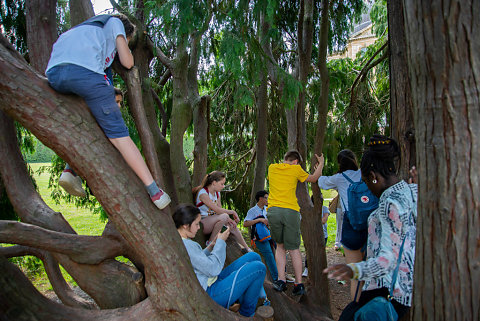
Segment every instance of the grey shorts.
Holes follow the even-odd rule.
[[[272,237],[274,241],[280,244],[283,244],[286,250],[292,250],[299,249],[301,241],[300,222],[300,213],[294,210],[286,208],[274,207],[269,208],[267,213],[269,225]]]

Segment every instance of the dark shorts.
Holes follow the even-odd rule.
[[[105,76],[74,64],[62,64],[49,69],[46,74],[49,82],[52,88],[61,93],[67,94],[72,93],[82,97],[86,102],[97,122],[108,138],[118,138],[130,136],[122,116],[121,112],[115,101],[115,94],[114,89],[105,78]]]
[[[292,250],[299,249],[301,241],[300,234],[300,213],[294,210],[286,208],[274,207],[270,207],[267,212],[269,225],[272,238],[274,241],[280,244],[283,244],[286,250]]]
[[[345,212],[343,216],[342,231],[342,235],[341,242],[344,247],[350,250],[358,250],[362,248],[366,244],[368,236],[368,231],[367,229],[360,231],[354,230],[348,218],[347,212]]]

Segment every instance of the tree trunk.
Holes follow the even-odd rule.
[[[207,172],[208,158],[208,130],[209,126],[208,121],[208,114],[210,110],[209,106],[211,102],[211,98],[208,96],[204,96],[201,100],[195,107],[193,113],[194,135],[195,144],[193,153],[194,161],[194,167],[192,179],[192,186],[196,186],[200,185]]]
[[[480,257],[480,217],[478,160],[480,156],[480,73],[478,67],[480,63],[480,25],[478,19],[480,1],[452,1],[447,3],[438,0],[428,2],[404,1],[407,53],[413,100],[416,134],[418,174],[420,188],[415,263],[414,320],[480,320],[480,289],[477,284],[480,279],[479,261]]]
[[[90,0],[69,0],[70,16],[70,23],[72,28],[77,25],[95,15],[94,10],[92,4]]]
[[[76,234],[75,232],[61,214],[53,212],[43,201],[34,188],[30,177],[27,171],[21,154],[19,150],[13,122],[0,110],[0,164],[0,170],[10,200],[17,214],[23,222],[33,224],[47,229],[64,233]],[[121,263],[111,260],[105,261],[98,265],[86,265],[76,263],[67,256],[52,252],[53,256],[67,271],[84,291],[88,293],[97,303],[100,307],[109,308],[132,305],[145,297],[143,286],[139,287],[134,282],[131,277],[136,271],[128,268]],[[50,91],[47,84],[43,81],[43,90]],[[7,99],[8,92],[3,91],[2,98]],[[0,101],[0,109],[7,107],[4,103]],[[113,281],[115,286],[104,286]],[[36,87],[31,92],[37,92],[40,88]],[[21,99],[17,102],[21,105]]]
[[[268,125],[268,94],[267,90],[268,82],[266,73],[264,72],[257,91],[256,105],[257,107],[257,125],[255,147],[256,153],[254,177],[250,200],[250,207],[254,206],[256,202],[255,198],[255,194],[259,191],[264,189],[266,173],[267,151]]]
[[[415,133],[413,117],[413,109],[410,84],[410,79],[408,74],[404,19],[403,10],[403,5],[401,0],[392,0],[387,2],[388,10],[389,37],[390,67],[390,94],[391,116],[390,124],[391,132],[391,136],[399,142],[401,153],[401,162],[399,168],[399,177],[406,180],[409,176],[409,170],[415,163]]]
[[[56,0],[26,0],[26,12],[27,38],[30,62],[33,68],[42,74],[44,74],[46,68],[49,60],[52,47],[57,38],[56,21]]]
[[[0,37],[0,72],[6,76],[0,78],[0,108],[31,131],[40,140],[77,169],[79,174],[86,179],[88,184],[108,214],[110,219],[130,246],[135,248],[145,267],[145,289],[159,319],[172,319],[201,320],[224,319],[231,314],[214,303],[196,281],[192,282],[195,278],[187,253],[169,215],[163,211],[159,211],[151,202],[141,182],[106,138],[90,114],[85,103],[76,97],[58,94],[52,90],[44,79],[39,77],[19,56],[3,37]],[[110,291],[118,289],[116,282],[105,282],[101,284],[87,284],[87,286],[98,286]],[[24,185],[14,185],[15,191],[23,200],[29,200],[30,194],[25,194]],[[9,188],[4,171],[6,160],[1,159],[2,177],[5,181],[5,185]],[[96,266],[83,267],[90,270],[94,274]],[[124,290],[119,299],[123,299],[128,291]],[[15,169],[10,172],[15,176]],[[8,192],[10,197],[15,193]],[[36,216],[42,213],[34,212]]]
[[[315,297],[323,308],[330,313],[330,308],[329,283],[326,275],[322,273],[323,269],[327,267],[327,262],[323,230],[318,228],[322,226],[322,216],[323,198],[317,183],[311,183],[314,200],[314,208],[312,214],[307,216],[307,222],[301,227],[304,234],[304,243],[309,245],[306,247],[307,257],[312,268],[309,268],[309,282],[312,286],[312,292],[315,291]],[[327,66],[327,52],[329,25],[329,0],[322,0],[322,15],[319,33],[318,64],[321,80],[321,93],[318,104],[318,118],[316,128],[316,134],[314,152],[319,155],[322,153],[324,139],[327,122],[329,76]],[[313,168],[317,162],[316,157],[312,157],[311,168]],[[305,199],[305,204],[309,201]]]
[[[174,179],[176,183],[178,198],[180,203],[192,203],[191,179],[188,170],[186,166],[185,157],[183,149],[183,141],[185,132],[192,120],[193,107],[188,99],[188,85],[187,68],[184,67],[188,65],[188,55],[184,52],[178,56],[175,62],[175,70],[172,70],[173,80],[173,96],[171,122],[171,136],[170,143],[172,147],[170,150],[170,158]]]

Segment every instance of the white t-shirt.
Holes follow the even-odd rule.
[[[218,198],[218,193],[214,193],[214,195],[208,192],[206,188],[202,188],[198,193],[196,199],[196,205],[199,209],[201,213],[202,217],[210,215],[216,213],[212,210],[206,205],[201,201],[200,196],[203,194],[207,194],[212,201],[215,202]]]
[[[321,176],[318,180],[318,184],[320,188],[326,190],[330,189],[334,189],[338,191],[340,198],[339,202],[343,211],[345,212],[345,208],[344,205],[348,207],[348,199],[347,192],[350,182],[340,173],[330,176]],[[348,170],[343,173],[350,178],[353,182],[357,182],[361,180],[361,171]]]
[[[253,206],[255,207],[250,208],[244,220],[244,221],[248,221],[253,220],[260,216],[262,216],[265,218],[267,218],[267,211],[265,206],[263,209],[261,208],[257,205]]]
[[[64,64],[72,64],[80,66],[100,74],[105,75],[104,70],[111,65],[117,52],[116,45],[116,40],[117,36],[121,35],[126,38],[124,26],[120,19],[115,17],[111,17],[104,26],[103,28],[90,25],[81,25],[67,31],[60,36],[53,46],[52,53],[46,71],[57,65]]]

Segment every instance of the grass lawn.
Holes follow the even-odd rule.
[[[36,174],[36,171],[42,166],[48,166],[50,163],[29,163],[35,174],[34,175],[38,188],[40,194],[43,199],[54,211],[62,213],[63,216],[79,235],[101,235],[107,222],[103,222],[99,219],[99,215],[93,214],[89,209],[77,208],[73,205],[62,200],[58,205],[50,196],[51,191],[48,188],[49,173]],[[22,258],[15,258],[13,261],[20,266],[36,287],[41,291],[52,290],[51,286],[49,282],[42,264],[37,260],[32,257],[27,256]],[[61,267],[62,273],[68,282],[75,284],[70,275]]]

